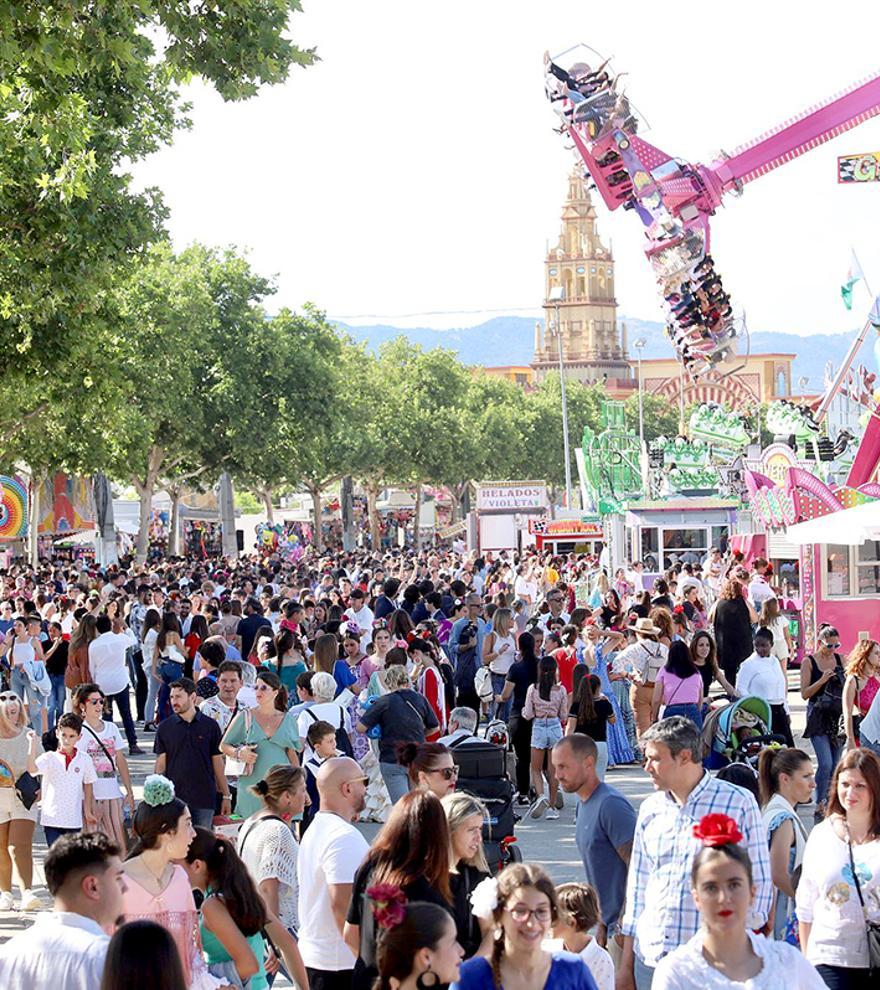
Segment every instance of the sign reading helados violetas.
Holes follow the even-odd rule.
[[[476,505],[477,511],[536,511],[545,509],[549,506],[546,483],[541,481],[502,481],[500,482],[482,482],[477,485],[477,498]]]

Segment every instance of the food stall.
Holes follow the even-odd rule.
[[[578,519],[545,520],[529,518],[528,531],[533,536],[538,550],[548,550],[555,554],[584,553],[599,556],[606,543],[606,537],[601,520],[597,516]]]

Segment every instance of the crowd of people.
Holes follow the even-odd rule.
[[[443,984],[466,990],[708,988],[863,988],[880,973],[880,647],[872,638],[844,644],[835,628],[823,627],[792,678],[795,646],[767,560],[744,561],[715,549],[654,576],[639,561],[609,574],[596,557],[527,552],[487,556],[434,549],[237,559],[166,559],[146,565],[14,565],[0,573],[0,911],[39,912],[35,925],[0,948],[0,980],[5,988],[267,988],[281,973],[304,990],[425,990]],[[558,887],[540,863],[519,863],[505,843],[488,848],[493,810],[459,778],[466,748],[483,742],[509,758],[516,814],[563,837],[572,828],[584,869]],[[767,712],[760,751],[717,755],[712,745],[719,708],[756,698]],[[642,765],[654,790],[637,807],[612,783],[614,767]],[[34,841],[39,822],[48,846],[42,867],[53,910],[34,891]],[[788,696],[797,688],[806,704],[805,749],[795,747]],[[139,801],[130,759],[148,760],[138,741],[152,740],[153,755]],[[382,825],[368,843],[369,821]]]

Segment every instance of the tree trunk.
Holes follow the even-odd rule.
[[[313,512],[314,526],[313,539],[315,548],[319,552],[323,550],[322,517],[321,494],[321,489],[316,486],[307,486],[307,490],[311,496],[313,505]]]
[[[132,478],[132,483],[140,499],[139,529],[136,553],[136,563],[143,564],[146,560],[149,543],[149,525],[152,499],[156,483],[164,457],[164,450],[157,445],[152,445],[148,455],[147,470],[143,480],[137,477]]]
[[[40,504],[40,486],[47,475],[35,472],[31,476],[31,500],[29,552],[30,565],[35,571],[39,564],[39,537],[38,530],[41,509]]]
[[[169,536],[169,555],[177,556],[180,555],[180,524],[179,511],[182,492],[180,487],[175,486],[166,490],[171,497],[171,506]]]
[[[221,529],[222,552],[224,557],[238,558],[238,549],[235,526],[234,490],[231,476],[225,471],[221,473],[219,483],[220,493],[219,502]]]
[[[367,496],[367,506],[370,532],[371,548],[375,553],[381,549],[381,538],[379,516],[377,508],[377,503],[379,491],[379,487],[377,483],[373,482],[365,482],[365,489]]]
[[[421,528],[420,521],[422,501],[422,482],[417,482],[415,488],[415,496],[413,536],[414,551],[419,552],[421,545]]]
[[[260,488],[254,493],[262,499],[266,511],[267,521],[270,525],[274,524],[274,507],[272,499],[272,491],[268,488]]]

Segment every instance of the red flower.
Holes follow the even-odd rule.
[[[742,841],[743,837],[735,820],[727,815],[719,813],[713,813],[704,816],[699,823],[692,827],[693,836],[702,842],[704,846],[716,847],[731,844],[736,844]]]
[[[380,928],[394,928],[405,920],[407,899],[403,892],[398,886],[391,884],[378,884],[366,889],[367,897],[372,901],[374,919]]]

